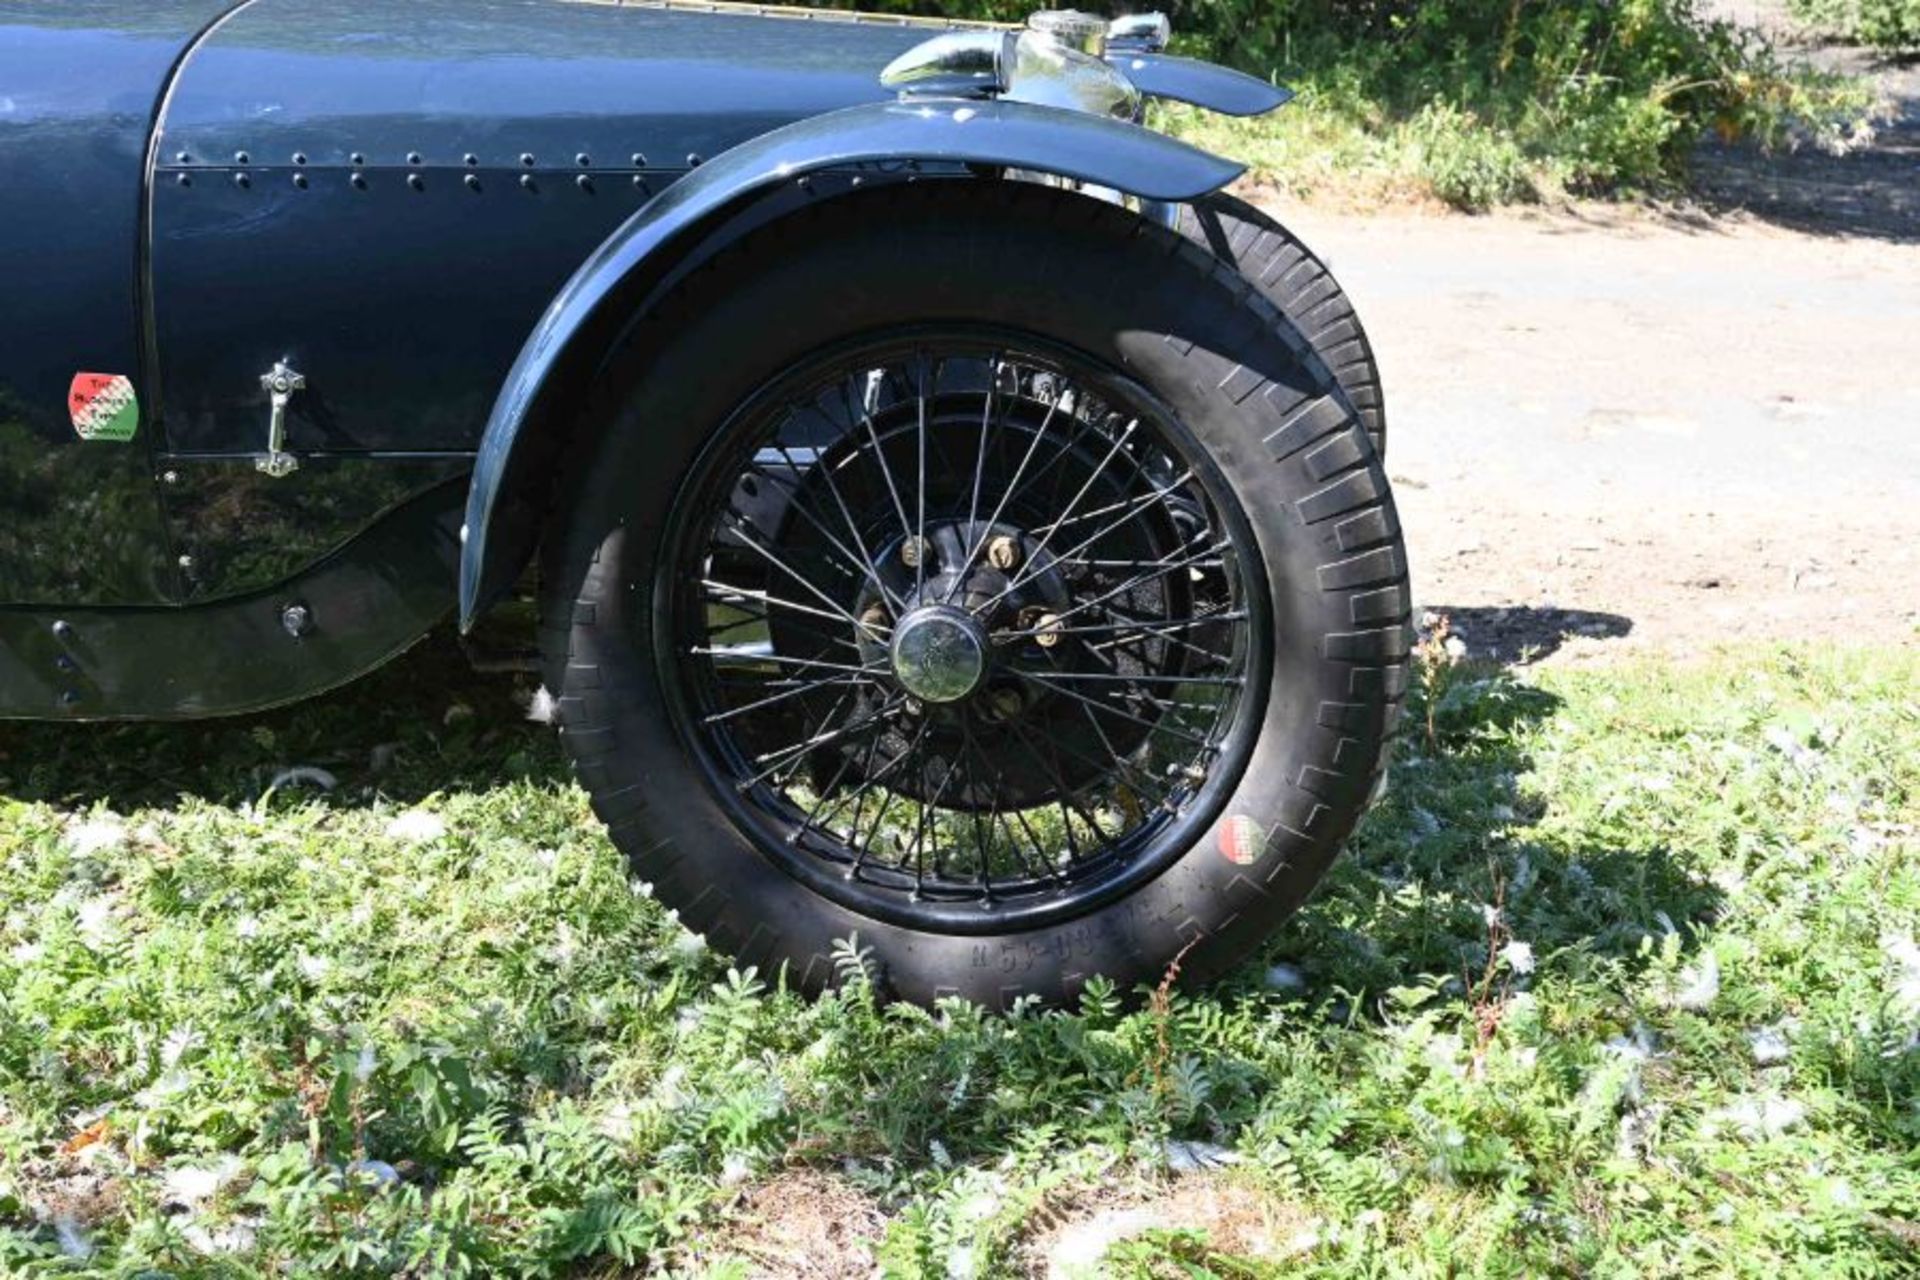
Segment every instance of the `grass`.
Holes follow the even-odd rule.
[[[1102,1222],[1130,1227],[1092,1245],[1100,1273],[1126,1275],[1912,1275],[1920,1251],[1920,654],[1754,651],[1693,665],[1510,673],[1428,666],[1392,788],[1318,898],[1230,980],[1206,992],[1094,990],[1070,1013],[876,1008],[850,944],[838,993],[811,1004],[705,950],[628,876],[509,679],[469,676],[448,644],[431,644],[364,684],[304,709],[198,727],[4,727],[0,746],[0,1274],[743,1274],[815,1239],[868,1250],[889,1275],[1009,1275]],[[326,770],[335,787],[283,777],[294,764]]]

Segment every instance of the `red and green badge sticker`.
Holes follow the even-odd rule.
[[[1265,853],[1267,834],[1257,822],[1247,815],[1233,815],[1222,824],[1217,838],[1219,850],[1228,862],[1246,867],[1259,860]]]
[[[75,375],[69,390],[69,410],[74,429],[83,441],[127,442],[135,436],[139,422],[139,406],[133,385],[127,376],[82,372]]]

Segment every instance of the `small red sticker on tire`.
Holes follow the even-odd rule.
[[[1261,826],[1247,815],[1233,815],[1220,828],[1218,839],[1220,851],[1229,862],[1243,866],[1250,865],[1258,860],[1265,851],[1266,835]]]
[[[133,385],[127,376],[85,372],[74,375],[69,392],[69,412],[73,427],[82,441],[127,442],[136,434],[139,422],[139,406]]]

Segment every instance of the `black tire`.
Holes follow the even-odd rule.
[[[1247,202],[1218,192],[1181,208],[1177,228],[1183,236],[1205,247],[1255,285],[1327,364],[1358,415],[1378,455],[1384,460],[1387,440],[1386,414],[1380,376],[1368,338],[1348,297],[1325,264],[1278,222]]]
[[[1382,466],[1330,377],[1260,294],[1213,256],[1115,206],[1029,184],[960,181],[891,186],[824,202],[729,249],[635,326],[602,370],[570,481],[562,485],[543,576],[544,639],[564,742],[613,840],[660,899],[714,946],[812,993],[835,981],[834,942],[857,935],[884,994],[924,1003],[952,994],[1000,1008],[1023,996],[1066,1002],[1096,973],[1126,984],[1156,980],[1177,956],[1187,980],[1204,980],[1239,959],[1308,895],[1364,810],[1379,774],[1407,678],[1409,592],[1399,526]],[[1271,665],[1249,680],[1245,765],[1218,783],[1217,804],[1187,828],[1199,832],[1145,882],[1019,927],[996,929],[994,907],[961,926],[925,928],[852,905],[795,872],[792,856],[753,836],[681,692],[695,665],[666,628],[685,585],[659,568],[684,542],[680,494],[693,491],[715,436],[775,373],[855,335],[891,332],[905,325],[978,322],[1004,326],[1072,350],[1161,397],[1245,519],[1250,545],[1231,549],[1256,585],[1248,627],[1269,628]]]

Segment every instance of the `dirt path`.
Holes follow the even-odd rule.
[[[1920,643],[1920,234],[1822,235],[1784,229],[1750,216],[1685,219],[1606,210],[1526,216],[1354,216],[1267,203],[1327,258],[1354,298],[1380,355],[1389,405],[1389,471],[1396,482],[1421,605],[1450,615],[1472,651],[1512,658],[1530,646],[1572,661],[1648,647],[1673,652],[1758,639]]]
[[[1449,616],[1472,650],[1513,660],[1529,651],[1572,662],[1648,648],[1679,654],[1729,642],[1819,640],[1920,644],[1920,64],[1877,61],[1863,51],[1805,41],[1777,0],[1713,0],[1715,15],[1769,29],[1791,58],[1876,79],[1886,108],[1871,137],[1841,156],[1708,145],[1695,157],[1697,208],[1658,214],[1607,205],[1567,212],[1471,217],[1401,213],[1362,217],[1267,202],[1330,261],[1355,301],[1381,358],[1389,411],[1389,453],[1421,604]]]

